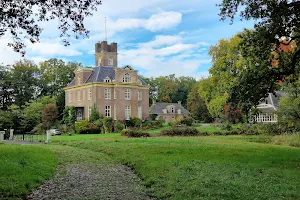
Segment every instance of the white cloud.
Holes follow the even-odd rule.
[[[146,22],[144,27],[149,30],[154,32],[159,30],[172,28],[174,27],[181,22],[182,18],[182,14],[178,12],[161,12],[163,13],[156,14],[151,16]]]
[[[11,41],[8,36],[2,36],[2,38],[0,40],[0,65],[1,63],[8,64],[13,64],[14,62],[19,60],[23,58],[22,57],[20,53],[18,53],[14,52],[12,48],[7,46],[8,43],[11,42]]]
[[[183,39],[181,35],[166,35],[156,36],[154,40],[147,42],[138,44],[136,48],[127,50],[123,49],[119,51],[119,60],[122,65],[129,64],[146,72],[142,74],[148,77],[153,76],[155,77],[164,75],[175,74],[178,76],[192,76],[198,79],[205,75],[206,76],[205,72],[199,73],[199,69],[204,66],[210,63],[211,61],[205,53],[202,54],[197,51],[207,45],[205,42],[200,42],[196,44],[188,44],[182,43]],[[204,71],[205,69],[201,70]]]
[[[159,47],[163,45],[169,45],[180,42],[182,41],[182,37],[178,36],[168,35],[157,35],[155,38],[155,40],[148,42],[140,44],[138,45],[141,47],[146,48]]]

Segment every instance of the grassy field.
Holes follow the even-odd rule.
[[[122,137],[118,137],[114,135],[113,137],[100,137],[96,140],[58,141],[54,144],[73,146],[109,155],[114,161],[124,164],[134,169],[139,176],[144,180],[144,184],[152,195],[160,199],[234,199],[300,199],[300,194],[299,190],[300,186],[300,149],[296,148],[266,144],[250,143],[236,136],[188,137],[159,137],[135,139]],[[252,140],[256,136],[251,136]]]
[[[132,138],[123,137],[119,134],[97,134],[95,135],[66,135],[52,137],[53,144],[32,146],[22,145],[0,145],[0,171],[5,173],[0,178],[0,183],[4,182],[8,184],[0,184],[0,197],[24,197],[33,188],[37,186],[44,180],[53,175],[56,164],[61,164],[77,162],[82,163],[119,163],[129,166],[141,177],[149,193],[159,199],[185,200],[194,199],[293,199],[300,199],[300,148],[267,144],[275,141],[279,144],[288,144],[283,142],[297,139],[299,135],[286,137],[260,136],[210,136],[188,137],[166,137]],[[157,130],[151,130],[151,136],[159,133],[164,128]]]
[[[24,145],[16,145],[0,144],[0,186],[0,199],[24,199],[28,195],[29,191],[38,186],[46,179],[47,179],[54,175],[55,170],[57,162],[55,154],[51,150],[42,148],[38,146]]]

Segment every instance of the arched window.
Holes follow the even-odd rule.
[[[108,65],[111,66],[113,65],[113,57],[110,57],[108,61]]]
[[[131,78],[129,73],[125,73],[123,77],[123,82],[131,82]]]

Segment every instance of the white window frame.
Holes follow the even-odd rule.
[[[69,92],[69,103],[72,103],[72,92]]]
[[[113,66],[113,57],[109,57],[108,61],[108,65],[111,66]]]
[[[92,98],[92,89],[90,87],[88,90],[88,100],[91,100]]]
[[[116,105],[114,105],[114,120],[117,120],[117,116]]]
[[[116,89],[114,87],[114,99],[117,99]]]
[[[111,117],[111,106],[110,105],[106,105],[105,108],[105,117]]]
[[[125,100],[131,100],[131,89],[127,88],[126,87],[124,94],[125,92]]]
[[[109,88],[105,88],[105,99],[111,99],[111,89]]]
[[[131,77],[129,73],[125,73],[123,77],[123,82],[128,83],[132,82],[131,81]]]
[[[138,106],[138,118],[142,119],[142,107],[140,106]]]
[[[81,85],[81,79],[82,81],[80,74],[78,77],[78,85]]]
[[[80,101],[81,101],[81,91],[77,91],[77,100]]]
[[[125,120],[130,120],[131,114],[131,106],[125,106]]]
[[[88,108],[88,119],[89,119],[91,115],[92,107],[90,105]]]
[[[138,101],[142,101],[142,91],[140,90],[138,90]]]

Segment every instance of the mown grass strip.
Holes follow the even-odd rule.
[[[0,198],[4,199],[13,198],[13,199],[24,198],[30,193],[30,191],[38,186],[44,181],[48,179],[54,175],[57,162],[56,156],[51,150],[42,148],[38,145],[20,145],[0,144]]]

